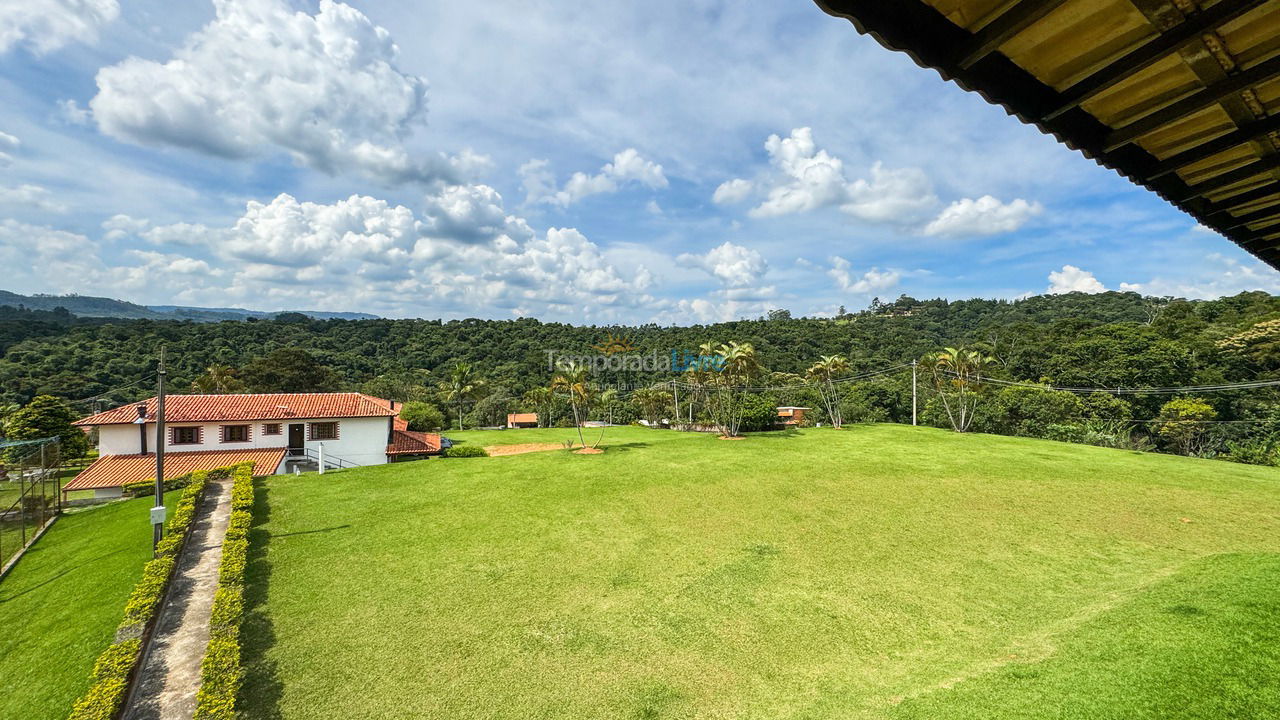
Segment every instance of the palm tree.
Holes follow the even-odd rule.
[[[555,401],[555,394],[550,388],[538,387],[524,393],[522,399],[526,406],[534,408],[538,415],[538,423],[540,427],[550,427],[552,422],[551,413],[554,407]]]
[[[712,382],[716,388],[715,402],[713,404],[713,415],[723,435],[735,438],[739,433],[743,401],[748,391],[745,386],[764,372],[751,343],[739,343],[731,340],[728,344],[721,344],[715,351],[720,360],[721,368],[713,377]]]
[[[205,373],[194,380],[191,387],[193,392],[199,394],[236,393],[244,391],[244,384],[236,376],[236,370],[226,365],[214,364],[207,367]]]
[[[850,368],[848,360],[840,355],[823,356],[808,369],[806,375],[808,380],[819,383],[819,392],[828,412],[828,416],[834,427],[838,429],[842,427],[842,417],[840,406],[839,388],[834,381],[837,376],[847,372]]]
[[[647,422],[652,426],[658,423],[663,409],[670,407],[672,400],[672,394],[663,390],[660,385],[635,390],[632,394],[632,399],[641,409]]]
[[[585,448],[585,440],[582,429],[582,415],[589,407],[592,397],[592,392],[587,367],[583,364],[573,361],[562,361],[557,364],[558,370],[551,382],[550,389],[554,391],[562,391],[566,392],[574,414],[575,426],[577,427],[581,445]]]
[[[454,364],[450,371],[449,379],[439,383],[438,387],[447,403],[454,404],[458,418],[458,429],[463,430],[463,408],[465,401],[471,398],[484,384],[484,380],[476,376],[472,367],[469,363],[459,361]]]
[[[947,347],[937,355],[934,364],[934,383],[955,432],[966,432],[972,423],[979,396],[978,392],[983,371],[994,359],[976,350]]]

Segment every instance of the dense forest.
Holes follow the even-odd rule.
[[[821,356],[840,355],[848,360],[847,376],[919,360],[922,422],[945,426],[931,371],[939,351],[949,346],[973,349],[989,359],[985,372],[990,378],[1074,387],[1128,388],[1202,386],[1270,379],[1280,370],[1280,298],[1258,291],[1206,302],[1112,293],[1036,296],[1021,300],[918,300],[906,296],[833,318],[794,318],[781,309],[764,318],[700,326],[577,326],[533,320],[316,320],[299,314],[213,323],[75,317],[66,311],[0,307],[0,402],[19,405],[45,394],[67,399],[78,413],[151,395],[159,347],[166,347],[170,383],[175,392],[233,390],[263,391],[359,389],[382,396],[430,403],[447,413],[458,397],[445,397],[454,366],[464,362],[477,382],[461,404],[473,424],[495,424],[507,411],[543,409],[550,418],[557,412],[535,396],[552,378],[547,351],[584,355],[611,338],[623,338],[640,354],[692,350],[708,342],[750,343],[768,378],[802,377]],[[1167,395],[1085,396],[994,384],[984,387],[972,429],[1171,450],[1176,448],[1196,454],[1271,453],[1280,411],[1280,393],[1270,387],[1205,394],[1194,413],[1206,435],[1191,445],[1162,436],[1157,420],[1168,420]],[[909,369],[845,385],[840,397],[846,423],[866,420],[911,421]],[[607,419],[629,421],[645,413],[636,403],[627,403],[628,391],[675,378],[669,371],[627,371],[597,378],[623,391],[591,411]],[[761,391],[769,402],[815,406],[814,421],[824,421],[821,399],[811,387]]]

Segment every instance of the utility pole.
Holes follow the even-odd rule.
[[[153,553],[163,537],[163,525],[165,518],[164,491],[165,424],[165,382],[166,378],[165,361],[165,347],[161,345],[157,374],[156,433],[155,445],[156,453],[155,502],[151,512],[151,521],[153,525]]]
[[[912,425],[917,426],[917,367],[918,361],[914,358],[912,362]]]

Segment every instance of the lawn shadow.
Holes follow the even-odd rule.
[[[62,569],[46,579],[26,589],[7,596],[0,597],[0,604],[4,604],[43,587],[81,568],[95,563],[105,558],[126,551],[123,549],[119,549],[101,555],[71,567]],[[11,569],[10,575],[6,575],[6,578],[13,574]]]
[[[274,535],[268,534],[267,537],[272,538],[280,538],[293,536],[332,532],[338,530],[348,529],[352,526],[349,524],[339,525],[311,530],[307,530],[275,534]]]
[[[601,447],[607,451],[619,451],[626,452],[632,449],[650,447],[652,443],[639,441],[618,444],[602,443]]]
[[[283,687],[275,661],[266,658],[268,651],[275,645],[276,637],[271,619],[265,607],[270,587],[271,568],[266,551],[272,535],[264,527],[270,519],[271,511],[269,489],[264,481],[256,480],[254,491],[253,522],[250,529],[244,594],[245,612],[241,634],[244,641],[242,649],[245,675],[237,700],[242,716],[273,719],[282,717],[279,705]]]

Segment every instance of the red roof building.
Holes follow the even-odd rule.
[[[175,477],[197,469],[210,469],[251,460],[255,463],[255,476],[282,472],[379,464],[439,454],[447,442],[438,435],[408,431],[407,423],[398,416],[399,404],[357,392],[303,393],[187,395],[166,395],[164,439],[167,477]],[[65,486],[64,490],[94,490],[96,496],[119,496],[123,485],[154,478],[156,434],[156,399],[151,398],[86,417],[74,423],[87,430],[96,427],[100,458]]]
[[[199,470],[211,470],[251,461],[254,465],[253,476],[273,475],[285,456],[285,448],[269,448],[237,451],[206,451],[165,453],[165,480],[171,479]],[[99,457],[62,488],[64,492],[80,490],[96,490],[121,487],[123,485],[155,478],[155,454],[140,454],[136,455],[108,455]]]

